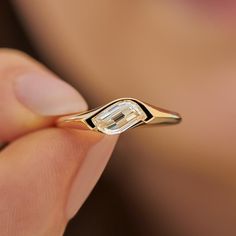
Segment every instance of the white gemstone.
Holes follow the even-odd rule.
[[[147,117],[145,113],[139,105],[135,102],[131,100],[123,100],[115,103],[111,105],[101,112],[94,117],[93,116],[92,121],[97,128],[99,130],[102,132],[110,135],[117,134],[121,133],[139,122],[146,119]]]

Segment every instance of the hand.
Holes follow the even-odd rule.
[[[98,179],[107,162],[116,142],[116,137],[109,137],[90,131],[67,130],[52,127],[54,120],[53,116],[86,110],[87,106],[85,102],[75,89],[58,78],[37,62],[22,53],[11,50],[1,49],[0,55],[0,142],[11,142],[0,154],[0,236],[57,236],[62,235],[69,219],[71,219],[81,206]]]

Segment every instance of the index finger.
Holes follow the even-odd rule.
[[[1,113],[0,118],[0,142],[10,141],[27,133],[52,125],[54,120],[53,116],[61,115],[66,113],[82,111],[87,109],[87,104],[78,92],[71,86],[58,78],[44,67],[25,54],[17,51],[6,49],[0,49],[0,109]]]

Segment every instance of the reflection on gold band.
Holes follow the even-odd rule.
[[[101,132],[108,135],[112,135],[119,134],[131,128],[137,127],[143,125],[148,125],[175,124],[179,123],[181,119],[180,115],[177,113],[153,106],[136,99],[130,98],[120,98],[109,103],[101,107],[88,111],[76,114],[69,115],[61,117],[57,120],[57,126],[62,127],[67,127],[81,129],[87,129],[96,131]]]

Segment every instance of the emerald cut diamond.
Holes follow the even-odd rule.
[[[98,130],[106,134],[111,135],[122,133],[122,132],[135,125],[141,121],[144,121],[147,117],[146,113],[143,110],[135,101],[129,100],[122,100],[112,104],[103,110],[94,117],[92,119],[93,124],[95,125]]]

